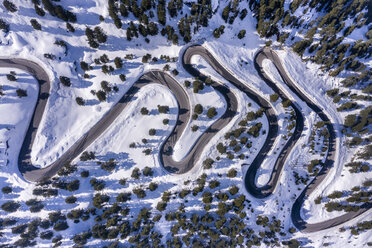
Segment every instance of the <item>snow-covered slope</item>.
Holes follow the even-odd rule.
[[[59,231],[51,226],[46,228],[40,227],[38,236],[34,239],[36,247],[52,247],[52,239],[40,238],[49,230],[55,238],[61,235],[61,247],[72,247],[76,242],[75,235],[92,230],[95,225],[106,225],[109,231],[120,228],[124,221],[139,225],[139,229],[134,228],[128,237],[102,238],[88,237],[85,244],[90,247],[108,246],[118,241],[119,247],[133,245],[130,238],[148,228],[162,234],[161,243],[174,242],[178,238],[188,247],[197,246],[182,240],[190,230],[177,227],[179,220],[168,216],[175,212],[182,214],[190,225],[193,214],[201,218],[195,223],[202,223],[217,232],[226,247],[233,246],[232,240],[243,240],[242,246],[250,246],[254,239],[258,247],[283,246],[283,241],[297,239],[302,246],[365,247],[371,241],[371,230],[361,231],[356,237],[351,227],[362,221],[372,221],[371,211],[345,224],[345,230],[338,227],[313,234],[305,234],[293,229],[290,214],[292,204],[313,176],[308,171],[308,166],[313,159],[323,160],[326,156],[322,150],[324,140],[316,126],[319,118],[285,86],[272,62],[264,61],[264,70],[300,108],[305,118],[305,130],[287,160],[277,188],[273,195],[263,200],[254,198],[244,190],[244,174],[265,141],[268,125],[266,116],[247,123],[247,128],[262,122],[261,134],[255,138],[245,132],[238,138],[226,139],[225,134],[240,127],[249,112],[258,112],[259,106],[219,75],[198,55],[191,60],[198,70],[231,88],[239,100],[238,115],[209,141],[198,164],[186,175],[172,175],[161,168],[158,155],[159,148],[173,129],[178,112],[176,99],[166,87],[150,85],[143,88],[118,118],[87,150],[95,153],[95,159],[86,161],[76,158],[77,171],[67,176],[57,176],[54,182],[80,180],[79,189],[71,191],[59,188],[58,194],[50,197],[34,194],[39,188],[58,188],[54,185],[31,184],[23,179],[18,170],[18,154],[35,105],[38,88],[36,80],[21,70],[10,68],[0,68],[0,111],[0,186],[4,189],[0,193],[0,205],[10,201],[19,202],[20,206],[13,212],[0,211],[1,227],[0,244],[13,244],[21,239],[13,228],[39,218],[43,220],[50,219],[49,214],[58,211],[67,216],[68,229]],[[51,3],[60,4],[77,15],[77,22],[72,24],[76,32],[67,31],[65,22],[47,13],[42,17],[35,13],[33,1],[12,0],[19,10],[13,13],[0,4],[0,18],[10,25],[9,33],[0,30],[0,58],[24,58],[35,62],[44,68],[52,82],[50,97],[32,149],[31,161],[42,168],[55,161],[100,119],[128,90],[142,74],[153,69],[166,70],[184,87],[190,99],[191,111],[198,103],[204,107],[204,112],[195,120],[191,119],[175,148],[173,158],[180,161],[204,131],[221,116],[226,107],[221,95],[208,85],[198,93],[193,93],[192,78],[183,67],[180,59],[187,45],[198,43],[203,45],[233,74],[258,94],[268,100],[274,91],[262,81],[254,67],[254,56],[268,41],[259,37],[256,30],[256,20],[249,8],[249,2],[239,2],[238,10],[247,9],[247,16],[241,20],[238,16],[231,25],[223,21],[222,14],[229,1],[211,1],[212,13],[206,26],[191,24],[191,42],[185,43],[178,30],[181,17],[191,16],[193,1],[185,0],[175,16],[171,18],[166,5],[167,24],[173,27],[178,37],[178,45],[167,39],[167,30],[161,35],[162,24],[158,24],[159,34],[155,36],[140,37],[127,40],[127,31],[131,21],[137,26],[141,24],[131,11],[128,17],[119,16],[123,26],[118,29],[109,14],[108,2],[124,3],[127,1],[108,1],[104,0],[80,1],[61,0]],[[331,77],[320,69],[319,65],[303,60],[283,44],[273,42],[287,72],[303,91],[329,114],[337,131],[337,160],[327,179],[305,202],[302,214],[308,222],[315,223],[340,215],[342,211],[329,212],[325,210],[327,196],[337,190],[346,192],[372,178],[372,172],[352,173],[343,164],[356,160],[355,154],[363,148],[347,146],[347,137],[342,132],[345,115],[360,112],[356,109],[340,113],[337,108],[345,99],[337,105],[326,94],[327,90],[338,88],[342,91],[342,77]],[[256,178],[257,186],[264,185],[268,180],[275,161],[286,141],[291,109],[284,109],[280,100],[271,103],[278,117],[280,135],[261,167]],[[118,219],[96,218],[115,203],[118,195],[125,192],[132,194],[130,200],[118,203],[124,209],[128,207],[129,215],[112,213]],[[107,40],[96,49],[90,47],[85,34],[87,26],[93,29],[99,25],[107,35]],[[226,205],[232,207],[223,215],[226,219],[225,228],[237,218],[241,223],[237,235],[219,233],[227,229],[217,227],[217,220],[224,220],[217,212]],[[278,239],[262,237],[269,228],[256,222],[260,217],[268,216],[270,224],[279,219],[279,231],[273,235]],[[96,93],[102,89],[101,81],[107,81],[112,88],[105,101],[99,102]],[[97,193],[106,194],[111,197],[102,209],[96,207],[93,198]],[[151,222],[135,222],[144,207],[151,208]],[[95,209],[96,213],[84,212],[88,219],[70,217],[71,211]],[[145,12],[151,22],[158,23],[157,0],[151,11]],[[40,211],[31,212],[29,199],[39,199],[44,206]],[[352,32],[346,39],[358,39],[368,30],[366,26]],[[112,158],[117,164],[111,172],[100,167]],[[104,181],[105,189],[93,189],[91,178]],[[205,234],[204,244],[211,246],[211,233],[199,231],[200,225],[193,232]],[[172,193],[164,211],[157,204],[166,202],[162,196],[167,191]],[[206,115],[206,110],[214,106],[219,114],[210,120]],[[60,82],[61,75],[71,79],[71,87],[65,87]],[[35,30],[30,24],[30,19],[37,19],[43,30]],[[158,105],[170,106],[170,112],[165,114],[158,113]],[[227,154],[222,154],[215,149],[219,143],[227,147]],[[226,27],[218,39],[212,33],[222,25]],[[115,70],[111,73],[103,73],[102,65],[112,66]],[[10,71],[15,71],[17,81],[11,81],[6,78]],[[19,98],[16,89],[27,89],[27,96]],[[200,219],[208,213],[215,219],[209,223]],[[244,197],[243,208],[235,207],[238,197]],[[124,66],[117,69],[114,60],[118,56]],[[85,71],[80,67],[82,60],[92,67]],[[76,196],[76,203],[66,204],[66,198]],[[77,104],[76,97],[85,99],[84,107]],[[144,233],[143,238],[154,243],[156,239]],[[243,29],[247,32],[241,40],[236,36]],[[304,35],[293,28],[295,39]],[[142,115],[140,110],[145,107],[149,110],[149,115]],[[99,62],[102,55],[107,55],[109,62]],[[364,108],[371,102],[356,100]],[[137,180],[133,172],[137,167],[141,174]],[[313,202],[320,196],[324,197],[321,205]],[[142,59],[147,53],[152,55],[147,63]],[[209,169],[205,162],[208,158],[214,161]],[[148,134],[151,128],[158,130],[155,136]],[[143,175],[148,168],[152,169],[152,176]],[[236,185],[240,193],[228,193]],[[362,136],[367,144],[369,130]],[[66,47],[54,43],[62,40],[66,43]],[[142,188],[146,196],[134,193]],[[11,219],[15,219],[18,223],[4,224]],[[6,186],[12,187],[12,192],[6,193]],[[200,127],[196,132],[191,131],[194,125]],[[365,59],[365,63],[372,67],[371,60]],[[191,81],[191,86],[185,87],[185,81]],[[90,172],[88,177],[81,176],[85,171]],[[356,87],[351,93],[361,93]],[[213,196],[208,204],[208,192]],[[149,190],[155,183],[158,189]],[[223,192],[230,198],[223,200]],[[169,119],[169,124],[164,124],[163,119]],[[190,192],[183,198],[181,192]],[[160,220],[152,220],[159,214]],[[109,220],[117,224],[109,226]],[[296,12],[304,11],[301,6]],[[371,158],[364,163],[371,164]],[[211,186],[217,181],[219,186]],[[316,144],[311,146],[312,138]],[[309,16],[317,13],[309,12]]]

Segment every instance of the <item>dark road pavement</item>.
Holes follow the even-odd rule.
[[[262,67],[262,62],[264,59],[268,59],[273,62],[284,82],[289,88],[294,93],[311,109],[324,121],[329,133],[328,144],[328,152],[323,166],[318,174],[305,188],[297,198],[292,207],[291,214],[292,222],[297,228],[303,232],[316,232],[340,225],[360,215],[372,208],[372,202],[368,202],[361,205],[359,210],[355,212],[349,212],[338,217],[330,219],[326,221],[311,224],[306,222],[301,216],[301,209],[304,202],[315,189],[323,182],[330,170],[334,165],[336,153],[336,132],[330,119],[322,109],[300,89],[298,87],[291,79],[284,68],[278,55],[271,48],[264,48],[258,52],[255,58],[255,67],[262,79],[279,94],[285,98],[287,98],[283,92],[264,74]],[[294,133],[295,138],[289,140],[286,145],[287,148],[282,149],[280,157],[284,152],[288,154],[299,138],[303,129],[304,124],[302,113],[296,108],[296,127]],[[280,173],[282,169],[283,165],[278,165],[278,162],[285,163],[279,158],[275,164],[273,173]],[[274,180],[278,180],[280,176],[275,176]],[[292,103],[292,107],[297,107],[293,104]],[[273,182],[273,184],[277,184],[277,182]]]
[[[211,86],[222,95],[226,102],[226,110],[219,119],[214,122],[196,141],[182,161],[174,161],[172,157],[173,149],[186,127],[190,119],[191,113],[189,97],[181,85],[171,76],[166,72],[155,70],[144,73],[110,110],[88,131],[54,162],[46,167],[39,168],[31,164],[31,150],[48,101],[51,82],[46,72],[36,63],[22,59],[0,59],[0,67],[10,67],[22,69],[33,75],[40,85],[37,100],[33,115],[28,128],[18,156],[18,164],[19,170],[25,179],[32,182],[37,182],[52,177],[66,164],[76,158],[106,130],[132,101],[134,97],[141,88],[150,84],[160,84],[166,86],[176,98],[179,109],[176,124],[169,136],[160,146],[159,157],[161,164],[169,173],[181,174],[190,171],[199,161],[205,147],[215,135],[227,125],[237,113],[238,103],[237,98],[227,86],[219,82],[212,81]],[[269,129],[265,141],[258,154],[252,162],[244,178],[244,182],[248,192],[258,198],[265,198],[274,192],[280,178],[286,160],[292,149],[301,135],[304,127],[304,117],[294,102],[291,104],[296,116],[296,125],[293,134],[288,140],[276,161],[268,183],[262,187],[257,187],[255,183],[257,172],[268,153],[272,150],[274,142],[278,137],[278,120],[270,103],[238,79],[231,73],[204,47],[199,45],[194,45],[185,49],[181,57],[182,64],[187,72],[203,81],[208,77],[200,73],[191,63],[192,56],[199,55],[205,59],[219,74],[263,108],[269,124]],[[291,217],[294,224],[298,229],[304,232],[314,232],[326,229],[341,224],[358,216],[371,208],[372,203],[365,203],[359,212],[351,212],[324,222],[310,224],[301,218],[300,211],[304,201],[318,186],[326,177],[330,169],[334,166],[336,133],[330,120],[323,110],[318,106],[302,92],[286,73],[278,56],[270,49],[264,48],[256,55],[254,63],[259,76],[283,99],[289,99],[286,95],[265,73],[262,68],[262,61],[267,58],[273,62],[286,85],[320,117],[326,124],[329,134],[328,151],[325,163],[319,173],[297,198],[292,208]]]

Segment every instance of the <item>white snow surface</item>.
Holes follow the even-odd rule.
[[[153,37],[148,45],[142,38],[127,42],[125,29],[117,29],[108,14],[107,0],[83,1],[63,1],[78,17],[75,34],[66,32],[65,24],[47,14],[43,19],[42,31],[33,30],[29,23],[32,18],[39,19],[34,10],[31,1],[12,0],[19,8],[17,14],[11,14],[0,5],[0,16],[11,24],[11,32],[6,35],[0,30],[0,57],[25,58],[36,62],[46,70],[52,82],[51,93],[33,148],[31,156],[33,164],[43,167],[54,161],[97,122],[121,97],[144,72],[153,69],[161,69],[168,63],[172,69],[177,69],[179,73],[175,78],[183,86],[184,79],[192,82],[191,76],[185,72],[179,60],[175,62],[159,61],[155,63],[142,64],[142,56],[148,53],[159,58],[162,54],[177,58],[183,51],[183,45],[173,45],[160,35]],[[176,100],[169,90],[159,85],[150,85],[143,88],[134,100],[117,119],[87,150],[95,152],[98,160],[103,162],[113,157],[119,164],[112,174],[101,170],[95,161],[83,162],[76,160],[79,175],[82,170],[88,170],[91,176],[106,182],[106,187],[102,192],[110,195],[113,200],[120,192],[128,192],[137,187],[147,187],[150,182],[159,183],[159,189],[153,192],[146,191],[147,197],[143,199],[133,198],[129,203],[133,216],[144,206],[155,208],[163,191],[178,192],[184,188],[193,189],[195,184],[184,184],[188,180],[193,181],[203,173],[208,173],[208,180],[216,179],[222,182],[218,190],[223,191],[236,184],[249,201],[254,212],[244,222],[254,229],[260,230],[254,220],[259,215],[275,216],[282,221],[282,226],[286,230],[293,226],[290,220],[290,207],[305,185],[295,185],[293,171],[306,176],[306,164],[320,155],[310,155],[308,141],[315,124],[320,119],[285,86],[270,62],[264,61],[264,69],[285,91],[301,109],[305,118],[305,131],[289,156],[276,191],[267,200],[256,199],[245,193],[243,181],[247,167],[254,158],[265,140],[265,134],[253,140],[253,147],[241,149],[248,158],[230,160],[220,155],[215,148],[218,142],[227,143],[223,136],[227,132],[238,127],[237,123],[250,111],[257,111],[258,106],[222,78],[200,57],[194,56],[193,61],[199,70],[232,88],[239,101],[238,115],[207,144],[200,160],[193,170],[184,175],[172,175],[162,170],[158,158],[158,149],[170,133],[178,113]],[[0,69],[0,84],[5,95],[0,97],[0,186],[12,185],[14,193],[8,195],[0,193],[1,204],[9,200],[23,202],[18,212],[6,213],[1,210],[0,217],[16,217],[19,223],[28,223],[31,218],[46,218],[51,211],[62,210],[65,214],[72,209],[92,207],[91,200],[94,192],[88,180],[77,176],[81,181],[80,189],[73,193],[61,190],[58,197],[42,198],[45,208],[38,213],[30,213],[24,202],[34,197],[31,193],[36,186],[25,181],[20,175],[17,165],[18,154],[35,105],[38,87],[36,80],[23,71],[12,68]],[[336,190],[348,190],[372,177],[372,172],[352,174],[342,165],[351,160],[356,149],[345,146],[346,138],[339,133],[345,114],[337,112],[336,106],[325,93],[328,89],[340,87],[341,77],[331,78],[321,71],[318,65],[304,61],[290,50],[285,48],[277,51],[288,73],[304,92],[323,108],[337,128],[338,136],[336,145],[339,150],[335,165],[326,179],[308,199],[302,208],[302,216],[312,224],[342,214],[342,212],[327,212],[322,204],[314,204],[314,199],[319,196],[326,196]],[[201,42],[230,71],[255,91],[267,99],[273,92],[259,77],[253,66],[253,60],[256,53],[264,44],[265,40],[259,38],[255,29],[256,21],[249,10],[248,2],[240,2],[239,9],[248,8],[248,15],[243,21],[236,17],[234,26],[226,25],[225,33],[217,40],[210,33],[224,22],[220,16],[227,2],[214,0],[211,8],[217,12],[209,22],[209,27],[201,29],[193,38],[193,42]],[[200,102],[206,108],[212,106],[217,108],[218,116],[210,121],[204,114],[196,121],[191,120],[175,149],[174,159],[181,160],[202,132],[223,113],[225,103],[220,95],[207,86],[200,94],[193,93],[191,89],[186,89],[193,107]],[[310,234],[297,233],[290,237],[310,241],[313,247],[322,247],[324,243],[330,243],[330,247],[357,247],[371,240],[371,232],[364,232],[355,237],[349,231],[339,232],[337,227],[332,229]],[[285,141],[282,137],[287,131],[286,111],[282,107],[279,99],[273,106],[279,117],[280,137],[275,141],[274,149],[260,169],[256,180],[259,185],[264,185],[268,180],[276,157]],[[84,33],[85,27],[98,25],[109,31],[108,41],[97,51],[88,47]],[[113,59],[117,56],[123,58],[128,54],[134,54],[134,60],[123,59],[124,67],[109,75],[104,74],[93,60],[106,53],[110,59],[109,65],[114,66]],[[62,232],[64,247],[72,247],[72,235],[86,230],[95,224],[93,218],[75,225],[68,219],[70,228]],[[111,92],[106,102],[100,103],[90,90],[99,90],[102,79],[119,88],[119,93]],[[155,170],[154,177],[135,180],[130,176],[134,166],[142,170],[147,165]],[[185,211],[202,210],[201,196],[194,197],[189,195]],[[203,170],[201,164],[207,157],[215,158],[221,156],[211,170]],[[372,220],[372,215],[370,211],[344,225],[350,226],[362,221]],[[169,234],[170,223],[163,219],[155,226],[158,231]],[[94,67],[87,72],[91,78],[85,79],[79,65],[82,60]],[[59,76],[71,77],[72,86],[68,88],[59,84]],[[364,29],[356,29],[347,39],[357,40],[363,37]],[[0,240],[17,241],[8,227]],[[157,104],[170,106],[170,113],[160,115],[157,111]],[[77,204],[65,204],[65,198],[73,194],[78,198]],[[68,45],[66,56],[64,48],[54,45],[55,40],[65,40]],[[6,74],[14,70],[17,75],[17,82],[7,81]],[[239,172],[236,178],[223,177],[232,167]],[[18,98],[15,93],[18,88],[26,89],[28,97]],[[241,41],[235,36],[243,26],[248,33]],[[38,247],[50,247],[50,241],[37,238]],[[87,100],[86,106],[78,106],[74,100],[79,96]],[[178,198],[169,204],[169,209],[178,208],[182,200]],[[139,113],[142,106],[150,109],[150,115],[144,116]],[[92,247],[103,246],[98,240],[90,240],[88,245]],[[126,186],[118,185],[117,180],[125,177],[129,179]],[[263,117],[257,120],[263,123],[263,130],[267,130],[267,118]],[[56,59],[50,60],[44,57],[45,53],[55,54]],[[156,136],[149,136],[148,131],[151,127],[157,130]],[[301,6],[294,12],[297,16],[303,13],[305,7]],[[127,78],[124,83],[117,76],[122,72]],[[200,125],[198,132],[191,132],[192,125]],[[151,154],[147,156],[142,152],[146,149],[152,149]],[[166,117],[170,120],[169,125],[161,123]],[[99,14],[105,18],[105,22],[99,23]],[[128,148],[134,141],[136,148]],[[146,145],[141,140],[145,138],[149,141]]]

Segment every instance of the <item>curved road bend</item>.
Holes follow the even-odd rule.
[[[176,124],[170,135],[161,146],[159,159],[168,171],[176,173],[183,173],[189,171],[196,163],[204,147],[214,135],[228,123],[236,113],[237,107],[237,99],[226,86],[213,82],[212,86],[226,98],[227,108],[226,112],[199,138],[186,157],[180,162],[173,161],[171,157],[173,147],[184,130],[190,117],[190,103],[185,91],[172,77],[161,71],[151,71],[144,74],[139,79],[109,112],[71,147],[56,161],[47,167],[41,169],[32,165],[30,159],[30,151],[48,99],[50,87],[50,82],[48,77],[41,67],[34,63],[23,59],[0,59],[0,67],[15,67],[26,71],[35,76],[40,85],[36,106],[19,155],[19,170],[28,181],[39,181],[52,176],[68,162],[75,158],[106,130],[131,100],[140,88],[151,83],[159,83],[169,88],[176,97],[179,107],[179,113]],[[190,58],[194,55],[199,55],[206,59],[215,70],[238,88],[244,92],[259,105],[264,108],[269,121],[269,132],[264,145],[252,164],[261,163],[274,142],[278,129],[276,117],[268,102],[257,95],[233,76],[202,46],[191,46],[183,53],[182,62],[186,70],[195,76],[205,80],[205,76],[192,67]],[[292,219],[295,225],[301,230],[309,232],[321,230],[340,224],[364,212],[370,205],[358,212],[348,214],[322,223],[308,224],[300,218],[300,209],[304,200],[324,178],[320,180],[328,171],[325,165],[313,181],[302,193],[295,203],[292,210]],[[284,80],[295,93],[301,92],[292,89],[296,87],[287,76],[276,55],[271,52],[264,50],[265,55],[274,62]],[[330,149],[327,157],[333,158],[334,143],[329,142]],[[332,125],[328,123],[327,128],[331,130],[330,134],[334,133]],[[278,179],[280,175],[271,177]],[[277,179],[272,181],[277,183]],[[314,184],[317,180],[321,181]]]
[[[257,198],[264,198],[270,196],[275,190],[279,180],[282,173],[285,162],[293,147],[295,146],[296,142],[300,137],[304,127],[304,122],[303,117],[300,111],[296,105],[291,102],[290,106],[294,109],[296,118],[296,124],[293,133],[288,140],[280,152],[278,157],[276,160],[269,178],[268,182],[263,186],[257,187],[256,183],[257,173],[263,161],[253,161],[251,165],[248,169],[246,173],[244,178],[245,186],[248,192],[252,195]],[[260,76],[265,82],[274,92],[278,94],[283,101],[289,99],[285,94],[276,84],[272,82],[270,78],[264,71],[261,65],[262,61],[265,57],[259,52],[255,57],[254,62],[255,68]]]
[[[19,170],[24,177],[24,173],[30,168],[25,163],[20,162],[21,154],[23,154],[22,159],[26,161],[30,161],[30,156],[32,144],[36,136],[37,130],[41,121],[48,99],[50,92],[50,83],[49,78],[47,74],[42,67],[34,62],[28,60],[22,59],[0,59],[0,67],[6,67],[17,68],[25,71],[29,73],[35,77],[39,85],[38,90],[38,94],[34,111],[27,131],[20,152],[18,164]]]
[[[212,136],[229,122],[236,113],[237,107],[237,101],[234,95],[230,94],[226,87],[220,86],[228,93],[220,92],[226,99],[228,107],[228,111],[208,129],[206,133],[201,136],[194,145],[190,153],[181,161],[177,162],[172,160],[172,148],[179,138],[184,130],[190,118],[190,103],[187,94],[181,86],[168,74],[161,71],[154,70],[143,74],[115,105],[86,133],[79,139],[60,157],[56,161],[44,168],[39,168],[31,164],[31,149],[37,133],[38,128],[42,118],[48,98],[50,89],[50,81],[46,73],[41,67],[30,61],[19,59],[0,59],[0,67],[15,67],[26,71],[33,75],[37,80],[40,86],[38,97],[32,118],[20,151],[18,159],[18,166],[21,173],[26,180],[34,182],[40,181],[54,176],[64,165],[78,156],[106,130],[115,120],[131,101],[136,93],[143,87],[152,83],[157,83],[168,87],[176,97],[179,109],[176,124],[170,135],[160,147],[160,159],[163,165],[168,171],[176,173],[184,173],[191,169],[201,154],[205,145]]]
[[[183,62],[184,62],[183,66],[192,76],[200,76],[200,72],[193,68],[190,61],[193,55],[200,55],[211,65],[213,69],[253,100],[261,107],[265,109],[265,113],[269,121],[269,131],[264,144],[258,154],[252,162],[245,175],[244,180],[247,191],[257,198],[263,198],[269,196],[275,189],[281,174],[285,161],[294,145],[301,135],[303,128],[303,117],[297,107],[292,102],[291,105],[295,111],[297,119],[294,133],[293,134],[285,145],[276,161],[269,180],[267,184],[261,187],[257,187],[255,183],[258,170],[268,153],[272,148],[275,140],[278,134],[278,127],[277,118],[273,109],[268,101],[258,95],[226,70],[224,66],[220,64],[208,50],[201,46],[197,45],[188,48],[185,52]],[[288,99],[285,95],[275,84],[271,82],[269,77],[261,70],[255,62],[255,66],[260,75],[269,86],[283,99]]]
[[[260,72],[262,69],[262,62],[264,59],[268,59],[273,62],[284,82],[290,89],[293,92],[313,110],[326,124],[329,133],[328,150],[325,162],[319,173],[304,189],[293,205],[291,213],[292,223],[300,230],[304,232],[315,232],[327,229],[344,223],[362,214],[372,208],[372,202],[368,202],[361,205],[359,210],[355,212],[349,212],[326,221],[311,224],[306,222],[301,216],[301,208],[304,202],[309,196],[323,181],[334,164],[336,135],[334,128],[330,120],[320,107],[319,107],[298,88],[288,75],[285,70],[278,55],[272,50],[268,48],[265,48],[256,55],[255,64],[256,69]],[[296,115],[297,119],[296,123],[302,121],[303,126],[303,118],[301,112],[298,115],[296,110]],[[292,140],[293,145],[298,140]],[[272,81],[270,85],[274,84]],[[298,119],[301,115],[300,121]]]
[[[270,183],[258,189],[255,185],[255,179],[257,171],[268,153],[272,150],[274,142],[278,135],[278,126],[277,117],[270,103],[260,96],[239,80],[228,71],[225,68],[207,49],[199,45],[195,45],[186,49],[183,60],[183,66],[191,75],[200,77],[200,72],[195,69],[190,62],[193,55],[199,55],[205,59],[211,66],[218,73],[254,101],[262,108],[263,108],[268,119],[269,125],[269,130],[265,142],[251,164],[245,176],[245,185],[253,186],[250,188],[246,186],[247,190],[255,197],[263,198],[272,193],[277,183],[280,173],[276,173],[274,168],[271,178]],[[287,153],[283,153],[286,155],[281,158],[284,161],[287,156]],[[285,162],[279,163],[282,167]],[[297,137],[290,137],[294,139]]]
[[[205,146],[214,135],[220,130],[227,125],[236,114],[238,103],[236,98],[229,88],[213,81],[212,86],[222,94],[226,101],[227,105],[227,111],[201,135],[185,158],[179,162],[172,159],[173,147],[181,135],[185,128],[190,117],[190,105],[188,97],[186,93],[183,89],[174,79],[164,72],[155,70],[148,72],[141,76],[121,99],[86,133],[71,146],[65,153],[49,166],[42,168],[35,167],[31,162],[31,150],[42,116],[44,112],[50,89],[50,81],[47,75],[41,67],[32,62],[21,59],[15,59],[13,60],[3,59],[0,65],[4,67],[15,67],[23,69],[34,75],[40,84],[40,88],[34,113],[21,148],[18,159],[18,165],[20,171],[26,180],[36,182],[53,176],[66,164],[78,156],[110,126],[139,90],[142,87],[151,83],[156,83],[161,84],[167,87],[172,91],[176,98],[179,106],[179,114],[177,118],[176,124],[170,135],[160,147],[159,158],[161,163],[167,171],[174,173],[184,173],[190,170],[195,165],[201,154]],[[276,117],[273,111],[264,100],[252,92],[245,86],[234,78],[217,63],[213,63],[213,67],[218,69],[224,76],[232,78],[233,84],[241,88],[254,100],[258,101],[260,106],[265,107],[265,110],[268,114],[271,126],[268,137],[266,141],[272,144],[276,135],[277,125]],[[192,67],[190,62],[192,55],[198,54],[204,57],[210,62],[216,62],[211,59],[210,54],[200,46],[195,46],[186,50],[182,57],[183,64],[187,70],[191,72],[194,76],[205,77]],[[266,149],[269,150],[272,145],[267,145],[262,150]]]
[[[39,125],[43,116],[50,91],[50,81],[45,71],[38,65],[30,61],[22,59],[0,59],[0,67],[12,67],[21,69],[26,71],[33,75],[37,80],[40,86],[35,109],[18,157],[18,166],[21,173],[27,181],[37,182],[53,176],[66,164],[78,156],[110,126],[139,90],[144,86],[153,83],[157,83],[168,87],[176,97],[179,109],[176,124],[170,135],[160,147],[160,154],[159,158],[164,168],[173,173],[184,173],[190,170],[198,160],[202,152],[204,147],[215,134],[229,123],[236,113],[238,104],[235,95],[225,86],[216,83],[212,86],[222,94],[226,101],[227,105],[227,109],[220,119],[210,126],[203,135],[201,135],[188,154],[183,160],[177,162],[172,159],[172,155],[173,147],[180,137],[186,126],[190,118],[190,103],[187,94],[180,85],[170,76],[166,73],[156,70],[148,72],[141,76],[121,99],[85,134],[79,139],[60,157],[54,162],[48,166],[43,168],[39,168],[31,164],[31,149],[36,136]]]

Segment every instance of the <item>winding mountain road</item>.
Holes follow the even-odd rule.
[[[361,205],[359,210],[355,212],[349,212],[329,220],[317,223],[307,223],[301,216],[301,208],[304,202],[317,187],[323,182],[330,170],[334,165],[336,154],[336,132],[330,119],[325,112],[296,85],[288,75],[282,64],[278,55],[271,49],[266,47],[258,52],[254,61],[256,69],[263,80],[279,94],[282,98],[286,99],[288,98],[283,91],[278,88],[265,73],[262,67],[262,63],[264,59],[268,59],[273,62],[281,77],[290,90],[294,93],[325,122],[329,134],[328,143],[328,149],[326,159],[321,169],[318,174],[305,188],[297,198],[292,208],[291,215],[292,221],[297,228],[303,232],[316,232],[340,225],[364,213],[372,208],[372,202],[368,202]],[[276,185],[279,178],[277,175],[281,173],[285,159],[281,161],[281,157],[286,157],[297,141],[302,132],[304,124],[304,119],[301,113],[294,103],[292,105],[296,113],[296,126],[293,137],[297,137],[288,141],[275,164],[273,171],[274,176],[270,176],[275,180],[270,180],[269,184],[271,183]],[[260,194],[260,190],[254,187],[251,187],[251,183],[247,183],[247,189],[255,194]]]
[[[163,71],[155,70],[144,73],[123,96],[92,128],[79,139],[61,156],[54,162],[45,168],[39,168],[31,164],[31,150],[41,121],[43,116],[50,92],[50,81],[46,72],[36,63],[22,59],[0,59],[0,67],[14,67],[27,71],[36,78],[40,86],[37,100],[33,115],[26,133],[18,158],[18,164],[19,170],[25,179],[32,182],[37,182],[55,175],[64,165],[77,157],[103,133],[116,119],[126,107],[141,88],[149,84],[157,83],[169,88],[176,98],[179,109],[176,124],[166,141],[162,143],[159,152],[159,159],[163,167],[169,172],[179,174],[189,172],[198,161],[206,145],[214,135],[225,127],[237,113],[238,102],[236,97],[226,85],[213,81],[210,85],[224,97],[227,105],[226,110],[219,119],[214,122],[197,140],[188,153],[181,161],[176,161],[172,158],[173,148],[184,131],[190,119],[190,102],[186,92],[175,79]],[[250,166],[244,179],[247,190],[255,197],[263,198],[268,196],[274,192],[287,157],[301,135],[303,130],[304,122],[301,112],[293,102],[291,105],[296,113],[296,125],[293,133],[280,153],[270,177],[268,184],[262,187],[256,187],[255,182],[257,171],[267,155],[271,150],[278,135],[278,121],[271,104],[238,79],[223,66],[207,49],[199,45],[187,47],[182,56],[182,63],[187,72],[203,81],[207,78],[191,65],[191,58],[195,55],[200,55],[223,77],[263,108],[269,123],[269,129],[264,144]],[[327,115],[303,93],[292,81],[282,66],[279,58],[272,50],[265,48],[259,52],[255,58],[255,66],[262,79],[283,99],[288,98],[265,73],[262,68],[262,61],[269,58],[275,65],[284,81],[292,91],[325,121],[330,134],[329,145],[326,162],[317,177],[310,183],[296,200],[293,206],[291,216],[293,222],[297,228],[305,232],[313,232],[326,229],[343,223],[365,212],[372,207],[370,203],[364,204],[360,211],[345,214],[339,217],[320,223],[310,224],[301,218],[300,210],[304,201],[325,178],[329,170],[333,166],[335,155],[335,131]]]

